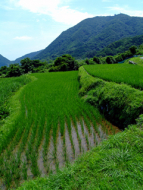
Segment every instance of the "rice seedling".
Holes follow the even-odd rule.
[[[78,156],[77,148],[80,154],[82,151],[82,140],[78,131],[78,122],[80,122],[82,133],[84,133],[84,127],[87,127],[88,131],[85,137],[88,149],[90,149],[90,129],[92,124],[99,134],[98,123],[101,123],[102,116],[100,116],[99,112],[90,105],[83,102],[78,95],[79,85],[77,78],[77,71],[73,72],[46,73],[42,74],[34,74],[32,75],[38,79],[26,85],[19,97],[21,107],[19,115],[11,127],[10,135],[5,138],[6,145],[4,143],[0,150],[0,176],[4,181],[8,188],[17,186],[20,180],[24,180],[29,179],[28,169],[32,172],[33,177],[41,176],[41,171],[38,164],[39,152],[42,157],[41,161],[47,173],[52,172],[50,165],[51,161],[55,162],[55,169],[59,170],[60,161],[58,160],[57,151],[57,138],[59,130],[62,137],[62,141],[63,145],[62,150],[65,163],[69,164],[69,160],[72,160]],[[53,155],[49,158],[47,158],[49,151],[51,136],[53,140]],[[67,138],[69,138],[70,146],[71,151],[67,149]],[[73,140],[73,132],[74,132],[77,140]],[[95,141],[97,145],[96,135],[94,134]],[[66,137],[66,132],[68,133],[68,137]]]

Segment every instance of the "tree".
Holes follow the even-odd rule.
[[[24,73],[32,72],[33,70],[33,66],[32,61],[28,58],[26,58],[20,61],[21,64],[21,67]]]
[[[101,64],[100,59],[98,57],[94,56],[93,59],[93,61],[97,63],[97,64]]]
[[[108,56],[106,59],[107,64],[114,64],[116,62],[112,56]]]
[[[53,67],[49,70],[52,71],[68,71],[77,69],[77,63],[74,58],[70,55],[68,54],[64,54],[66,55],[62,55],[61,57],[56,58],[55,62],[54,60],[54,63]]]
[[[8,67],[6,66],[2,66],[0,69],[0,73],[2,74],[6,74],[8,70]]]
[[[138,48],[134,45],[130,47],[129,49],[133,55],[134,54],[135,54],[137,49]]]
[[[21,75],[22,74],[22,70],[19,65],[20,64],[10,64],[9,69],[8,67],[8,72],[6,73],[6,77],[16,77]]]

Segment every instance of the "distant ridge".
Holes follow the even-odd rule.
[[[54,59],[58,56],[68,53],[75,57],[76,58],[85,58],[87,53],[91,51],[95,51],[96,52],[101,50],[105,47],[113,42],[114,42],[127,37],[133,37],[139,35],[143,35],[143,18],[141,17],[133,17],[123,14],[118,14],[120,15],[110,16],[100,16],[92,18],[89,18],[84,20],[75,26],[65,31],[48,46],[40,53],[36,56],[35,55],[34,59],[46,60],[50,59]]]
[[[31,59],[35,56],[39,54],[39,53],[43,51],[44,50],[40,50],[40,51],[30,53],[18,58],[14,61],[11,61],[11,63],[20,63],[21,60],[26,58],[30,58]]]
[[[6,58],[0,54],[0,67],[5,66],[9,66],[7,65],[11,64],[11,61]]]

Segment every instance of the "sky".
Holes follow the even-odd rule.
[[[123,13],[128,15],[133,16],[143,17],[143,0],[130,1],[126,0],[77,0],[0,0],[0,54],[10,60],[14,60],[28,53],[34,52],[45,48],[61,34],[62,32],[75,25],[87,18],[91,18],[97,16],[112,16],[116,14]]]

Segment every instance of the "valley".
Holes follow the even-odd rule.
[[[24,55],[12,62],[0,54],[0,189],[4,190],[15,189],[19,190],[60,189],[90,189],[102,190],[107,189],[127,190],[143,189],[143,129],[143,46],[143,17],[133,17],[123,14],[118,15],[97,17],[86,19],[73,27],[63,32],[49,45],[45,49]]]

